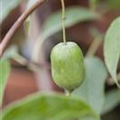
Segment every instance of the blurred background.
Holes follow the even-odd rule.
[[[43,26],[47,20],[48,22],[49,20],[51,15],[52,15],[56,12],[61,9],[61,5],[59,0],[48,0],[48,1],[35,11],[29,18],[30,23],[29,28],[29,29],[26,34],[26,31],[27,27],[21,26],[21,27],[14,37],[11,42],[8,46],[11,52],[14,49],[18,51],[20,55],[18,58],[14,58],[9,61],[11,61],[12,69],[8,79],[8,82],[5,90],[4,101],[4,107],[9,104],[26,96],[32,93],[39,91],[55,91],[64,92],[63,90],[58,87],[52,82],[50,64],[50,53],[53,46],[62,41],[62,32],[60,31],[48,37],[41,46],[40,50],[37,55],[37,62],[32,64],[35,71],[31,71],[31,66],[28,67],[30,61],[31,64],[31,58],[35,58],[36,61],[36,57],[30,57],[36,55],[36,54],[35,50],[33,53],[33,48],[34,48],[37,42],[38,37],[41,38],[41,35],[43,31]],[[118,16],[120,16],[120,4],[119,0],[99,0],[101,1],[97,3],[96,9],[95,7],[95,12],[97,12],[103,17],[101,17],[96,20],[94,20],[84,21],[71,26],[66,29],[67,37],[68,41],[74,41],[82,48],[84,55],[85,56],[90,46],[94,39],[98,36],[103,36],[105,33],[111,22]],[[4,21],[0,22],[1,28],[1,34],[0,41],[2,41],[2,39],[8,31],[13,24],[24,11],[26,9],[27,1],[24,1],[19,4],[20,5],[14,6],[14,8],[4,20]],[[82,7],[90,9],[90,7],[89,0],[65,0],[66,7],[68,8],[72,6],[77,7]],[[102,120],[120,120],[120,106],[118,106],[115,108],[110,112],[102,116]],[[103,40],[99,45],[98,49],[96,51],[95,55],[99,57],[104,61],[103,54]],[[106,80],[106,87],[105,85],[106,92],[110,90],[115,88],[116,86],[109,82],[111,81]],[[57,23],[60,24],[62,23]]]

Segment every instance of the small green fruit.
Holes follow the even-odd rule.
[[[77,44],[73,42],[67,42],[66,44],[62,42],[63,43],[60,43],[54,47],[51,53],[51,59],[52,75],[53,79],[56,84],[61,87],[68,90],[73,90],[79,86],[80,86],[80,85],[84,79],[85,75],[84,58],[81,50]]]

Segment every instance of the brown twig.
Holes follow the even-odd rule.
[[[3,54],[6,49],[7,46],[11,39],[17,31],[21,26],[23,23],[31,13],[35,11],[39,6],[43,4],[46,0],[38,0],[33,6],[25,11],[18,19],[11,28],[6,35],[2,41],[0,45],[0,58],[1,58]]]

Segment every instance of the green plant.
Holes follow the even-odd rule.
[[[118,17],[112,22],[110,27],[105,35],[104,50],[105,63],[112,78],[108,79],[108,81],[112,79],[117,84],[118,88],[113,89],[105,94],[105,85],[108,74],[107,70],[103,62],[100,58],[94,56],[99,47],[102,41],[104,35],[96,28],[91,30],[94,34],[94,38],[93,42],[88,50],[87,54],[84,59],[80,48],[75,43],[66,41],[66,34],[65,27],[67,28],[79,23],[87,21],[97,21],[103,17],[101,12],[101,14],[97,12],[97,7],[104,3],[107,7],[107,12],[110,8],[109,9],[110,4],[116,2],[115,0],[107,0],[108,6],[104,2],[102,3],[98,0],[90,0],[90,8],[88,9],[81,7],[76,6],[67,8],[65,17],[65,8],[64,1],[62,0],[62,5],[63,9],[62,13],[62,25],[57,23],[61,23],[61,10],[51,15],[43,24],[43,31],[36,43],[35,47],[32,52],[30,61],[29,61],[18,53],[16,47],[12,47],[12,49],[6,49],[8,44],[13,36],[25,20],[26,33],[29,31],[31,22],[29,21],[32,17],[28,19],[27,18],[34,10],[43,4],[47,0],[29,0],[29,4],[26,10],[15,23],[0,44],[0,57],[4,57],[0,61],[0,106],[2,105],[2,101],[7,80],[10,70],[10,62],[9,62],[11,58],[25,65],[33,71],[36,72],[36,67],[39,63],[39,56],[43,43],[51,36],[61,30],[63,31],[63,43],[59,44],[53,48],[51,56],[52,68],[52,75],[55,81],[59,86],[68,90],[71,92],[70,96],[62,95],[59,93],[54,94],[38,93],[36,94],[14,103],[4,109],[1,113],[0,120],[71,120],[75,119],[92,120],[100,120],[100,116],[104,115],[120,104],[120,100],[119,79],[120,81],[119,70],[117,74],[117,69],[119,64],[120,56],[120,33],[119,35],[120,27],[120,17]],[[6,8],[5,6],[10,0],[0,0],[3,6],[3,16],[1,22],[5,21],[4,20],[10,12],[12,10],[18,6],[24,0],[15,0],[9,4],[8,3]],[[60,76],[61,69],[63,70]],[[118,8],[119,3],[116,7]],[[3,54],[5,50],[5,54]]]

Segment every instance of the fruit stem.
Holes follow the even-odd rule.
[[[64,0],[61,0],[62,10],[62,23],[63,35],[63,41],[66,45],[66,36],[65,23],[66,18],[65,13],[65,5]]]
[[[66,96],[69,96],[70,97],[73,90],[66,90]]]

